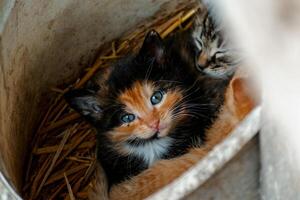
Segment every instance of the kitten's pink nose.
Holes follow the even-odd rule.
[[[157,131],[159,131],[159,127],[160,121],[158,120],[155,121],[149,124],[149,127]]]

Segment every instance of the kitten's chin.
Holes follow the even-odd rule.
[[[152,133],[151,136],[149,136],[143,139],[150,139],[148,140],[154,139],[158,139],[163,138],[167,136],[169,132],[169,128],[165,127],[167,128],[163,128],[160,130]]]
[[[154,132],[151,136],[145,137],[137,137],[134,139],[128,140],[127,143],[131,145],[136,145],[147,144],[145,143],[156,141],[162,139],[167,138],[168,132],[167,130],[163,130],[162,132]]]
[[[168,134],[168,130],[163,130],[158,133],[158,138],[162,138],[167,136]]]
[[[143,140],[147,140],[158,139],[166,137],[168,135],[170,128],[166,127],[162,128],[162,129],[158,131],[154,131],[146,136],[145,135],[138,137],[139,139]]]

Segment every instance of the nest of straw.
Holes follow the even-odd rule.
[[[151,29],[155,29],[164,38],[174,32],[187,29],[192,25],[192,17],[196,12],[199,5],[193,4],[181,4],[171,13],[167,15],[161,15],[159,14],[147,22],[137,27],[134,31],[124,35],[122,38],[111,42],[111,45],[105,45],[100,49],[99,56],[91,67],[84,69],[84,75],[71,85],[64,89],[52,88],[53,96],[48,108],[42,119],[32,142],[32,150],[29,157],[25,180],[25,184],[23,190],[24,198],[32,200],[37,199],[88,199],[88,190],[93,179],[96,166],[95,150],[96,142],[96,133],[80,116],[68,107],[62,96],[68,90],[72,88],[79,88],[84,86],[86,82],[90,80],[99,69],[111,66],[115,60],[124,56],[130,52],[135,51],[139,48],[146,33]]]

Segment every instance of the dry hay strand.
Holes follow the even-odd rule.
[[[32,150],[28,162],[23,191],[24,198],[32,200],[39,199],[88,199],[87,191],[92,180],[93,181],[96,163],[95,153],[96,137],[95,132],[91,128],[79,115],[69,108],[63,98],[63,94],[70,89],[83,87],[87,81],[91,79],[99,69],[111,66],[115,60],[121,58],[130,52],[138,50],[145,35],[151,29],[155,29],[164,38],[176,31],[181,30],[185,30],[191,26],[191,20],[193,16],[199,8],[199,4],[181,4],[171,13],[167,15],[161,15],[158,13],[155,17],[140,25],[133,31],[126,34],[121,38],[103,46],[100,50],[99,56],[91,67],[84,69],[85,74],[71,85],[63,89],[56,87],[48,89],[53,92],[53,99],[50,103],[47,111],[42,119],[32,142]]]

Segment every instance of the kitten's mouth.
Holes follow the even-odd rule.
[[[159,139],[159,135],[158,137],[159,133],[159,131],[157,131],[149,138],[147,139],[152,140]]]
[[[128,144],[136,146],[141,145],[161,139],[161,137],[159,137],[159,131],[155,132],[151,137],[147,138],[135,138],[127,141]]]

